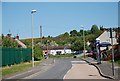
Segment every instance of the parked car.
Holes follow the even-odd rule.
[[[93,56],[93,52],[89,52],[91,53],[87,53],[88,58],[89,57],[92,57]]]
[[[96,59],[97,52],[98,51],[95,50],[87,52],[87,56],[90,57],[91,57],[95,59]]]
[[[44,58],[47,59],[48,57],[48,55],[46,54],[44,54]]]

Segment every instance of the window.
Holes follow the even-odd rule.
[[[61,51],[57,51],[56,54],[61,54]]]

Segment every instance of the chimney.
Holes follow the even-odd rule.
[[[7,34],[7,38],[8,36],[10,39],[11,35],[12,34]]]
[[[19,41],[19,36],[17,34],[16,39],[18,39]]]

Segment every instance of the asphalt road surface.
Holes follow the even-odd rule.
[[[81,59],[68,58],[64,59],[66,58],[63,58],[59,59],[52,59],[52,62],[44,65],[48,65],[48,67],[46,67],[45,66],[44,71],[40,71],[32,75],[25,78],[26,79],[63,79],[64,76],[72,66],[71,60],[72,61],[80,60]],[[50,60],[49,58],[48,61]]]

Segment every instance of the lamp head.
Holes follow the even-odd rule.
[[[38,10],[32,10],[31,13],[33,13],[37,11]]]
[[[81,29],[84,29],[84,27],[85,26],[81,25]]]

